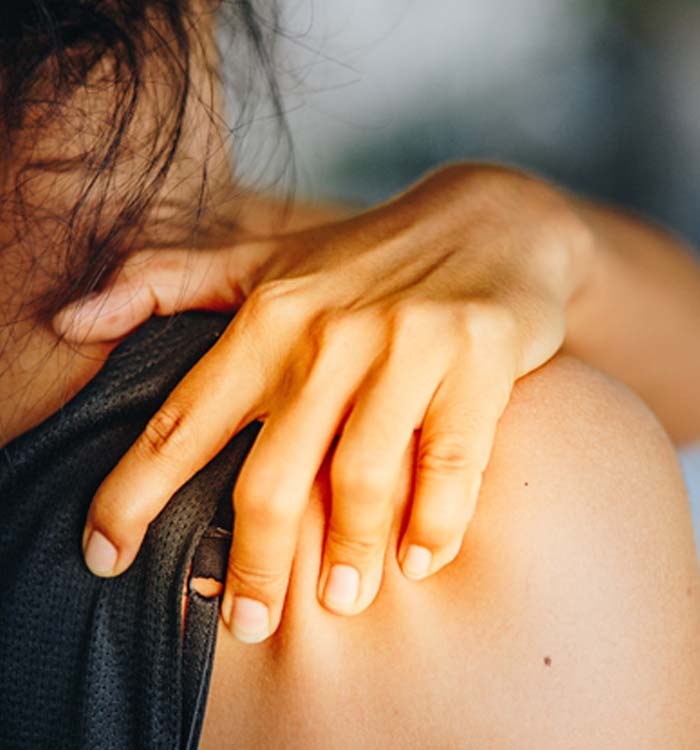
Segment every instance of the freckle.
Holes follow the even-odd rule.
[[[528,487],[529,486],[529,482],[525,481],[524,484],[525,487]]]
[[[546,667],[550,667],[552,663],[552,660],[550,656],[545,656],[543,660]]]
[[[692,589],[690,586],[686,588],[686,593],[688,597],[691,597],[692,593]]]

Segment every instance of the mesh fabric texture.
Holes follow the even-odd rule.
[[[124,750],[196,747],[213,654],[202,623],[213,622],[197,601],[192,611],[192,628],[182,644],[180,615],[182,591],[190,561],[218,506],[229,508],[233,482],[261,424],[254,421],[176,495],[152,525],[133,567],[113,580],[95,578],[83,564],[80,543],[86,513],[95,491],[186,371],[211,347],[230,320],[226,316],[189,312],[173,319],[152,319],[118,347],[95,378],[64,408],[0,452],[0,749],[31,748]],[[188,695],[197,697],[199,708],[187,707]],[[199,651],[183,664],[183,654]]]

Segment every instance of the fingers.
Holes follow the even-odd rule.
[[[315,405],[306,399],[300,399],[284,414],[276,413],[265,422],[238,478],[234,492],[235,522],[222,608],[223,620],[237,638],[243,642],[256,643],[265,639],[277,629],[281,616],[295,552],[300,522],[307,504],[314,478],[333,437],[337,410],[330,404],[318,400]]]
[[[355,614],[362,611],[374,600],[381,583],[386,549],[395,512],[394,495],[406,449],[445,369],[445,351],[438,346],[425,351],[420,367],[416,367],[413,346],[398,340],[384,363],[363,384],[353,409],[346,423],[331,465],[332,507],[319,582],[319,598],[328,609],[343,614]]]
[[[89,510],[83,542],[86,565],[97,575],[110,576],[123,572],[133,561],[149,524],[159,513],[173,494],[220,450],[236,432],[248,422],[251,406],[260,402],[264,386],[264,368],[252,345],[250,329],[243,324],[245,316],[239,313],[220,340],[180,383],[149,423],[143,433],[101,485]]]
[[[54,330],[70,341],[80,344],[116,340],[125,336],[153,315],[169,315],[186,309],[231,310],[241,305],[250,291],[246,281],[255,265],[260,265],[271,251],[266,243],[258,242],[226,248],[191,250],[171,249],[143,251],[129,258],[115,280],[105,291],[80,300],[66,307],[55,316],[53,323]]]
[[[409,578],[421,579],[434,573],[454,559],[459,552],[466,529],[475,509],[483,474],[491,452],[498,420],[508,401],[511,385],[501,370],[491,376],[483,369],[472,367],[465,373],[453,369],[437,390],[425,416],[418,447],[414,498],[409,523],[400,544],[399,559],[404,574]]]
[[[356,350],[355,364],[341,362],[329,351],[324,351],[316,360],[308,378],[283,406],[271,413],[257,437],[238,478],[234,491],[235,523],[222,609],[223,620],[238,639],[250,643],[261,642],[276,630],[280,620],[296,547],[300,521],[307,505],[312,485],[347,408],[347,404],[365,366],[362,352]],[[332,378],[335,387],[327,387]]]

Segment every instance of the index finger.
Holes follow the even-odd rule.
[[[265,385],[260,353],[251,344],[252,333],[245,320],[248,316],[238,314],[222,337],[185,377],[150,421],[142,434],[100,486],[89,509],[83,539],[85,562],[92,572],[101,576],[117,576],[132,564],[149,524],[160,512],[173,494],[222,449],[232,436],[254,418],[251,413],[258,403]]]

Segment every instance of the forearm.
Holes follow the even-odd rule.
[[[677,444],[700,438],[700,272],[700,268],[683,243],[672,235],[643,221],[580,199],[572,199],[575,211],[593,232],[589,272],[568,305],[565,349],[632,387],[654,411]]]
[[[675,442],[680,444],[700,438],[700,268],[687,246],[668,232],[642,220],[568,194],[535,177],[497,165],[463,164],[441,170],[423,184],[427,188],[451,178],[464,197],[457,215],[476,231],[479,224],[492,222],[497,235],[485,243],[495,273],[520,272],[526,296],[543,294],[566,306],[566,333],[563,349],[621,381],[638,394],[656,414]],[[508,218],[505,226],[494,220],[500,210]],[[515,252],[520,257],[504,260],[503,255]],[[444,203],[444,191],[437,193]]]
[[[496,235],[480,249],[489,255],[488,263],[496,274],[522,273],[526,297],[532,294],[533,286],[567,307],[565,350],[629,385],[652,408],[676,442],[681,443],[700,437],[700,302],[700,269],[680,240],[644,221],[567,194],[532,176],[497,165],[461,163],[439,169],[401,197],[378,210],[389,234],[419,215],[436,222],[477,228],[491,221]],[[302,205],[295,206],[281,232],[295,231],[345,217],[352,212],[337,206],[316,208]],[[248,205],[259,229],[266,218],[279,232],[279,202],[274,199],[257,198]],[[491,218],[495,209],[507,218],[505,231]],[[426,232],[431,228],[417,222],[417,231]],[[517,246],[518,258],[511,254]]]
[[[460,165],[438,172],[438,180],[454,171],[458,176],[456,184],[465,194],[460,216],[472,225],[493,215],[495,206],[508,217],[505,229],[495,224],[500,234],[486,245],[495,271],[503,274],[518,268],[527,296],[542,294],[566,306],[566,333],[563,349],[621,381],[637,393],[655,413],[677,444],[700,438],[700,268],[687,246],[668,232],[642,220],[571,195],[529,175],[496,165]],[[521,256],[503,262],[503,252]]]

